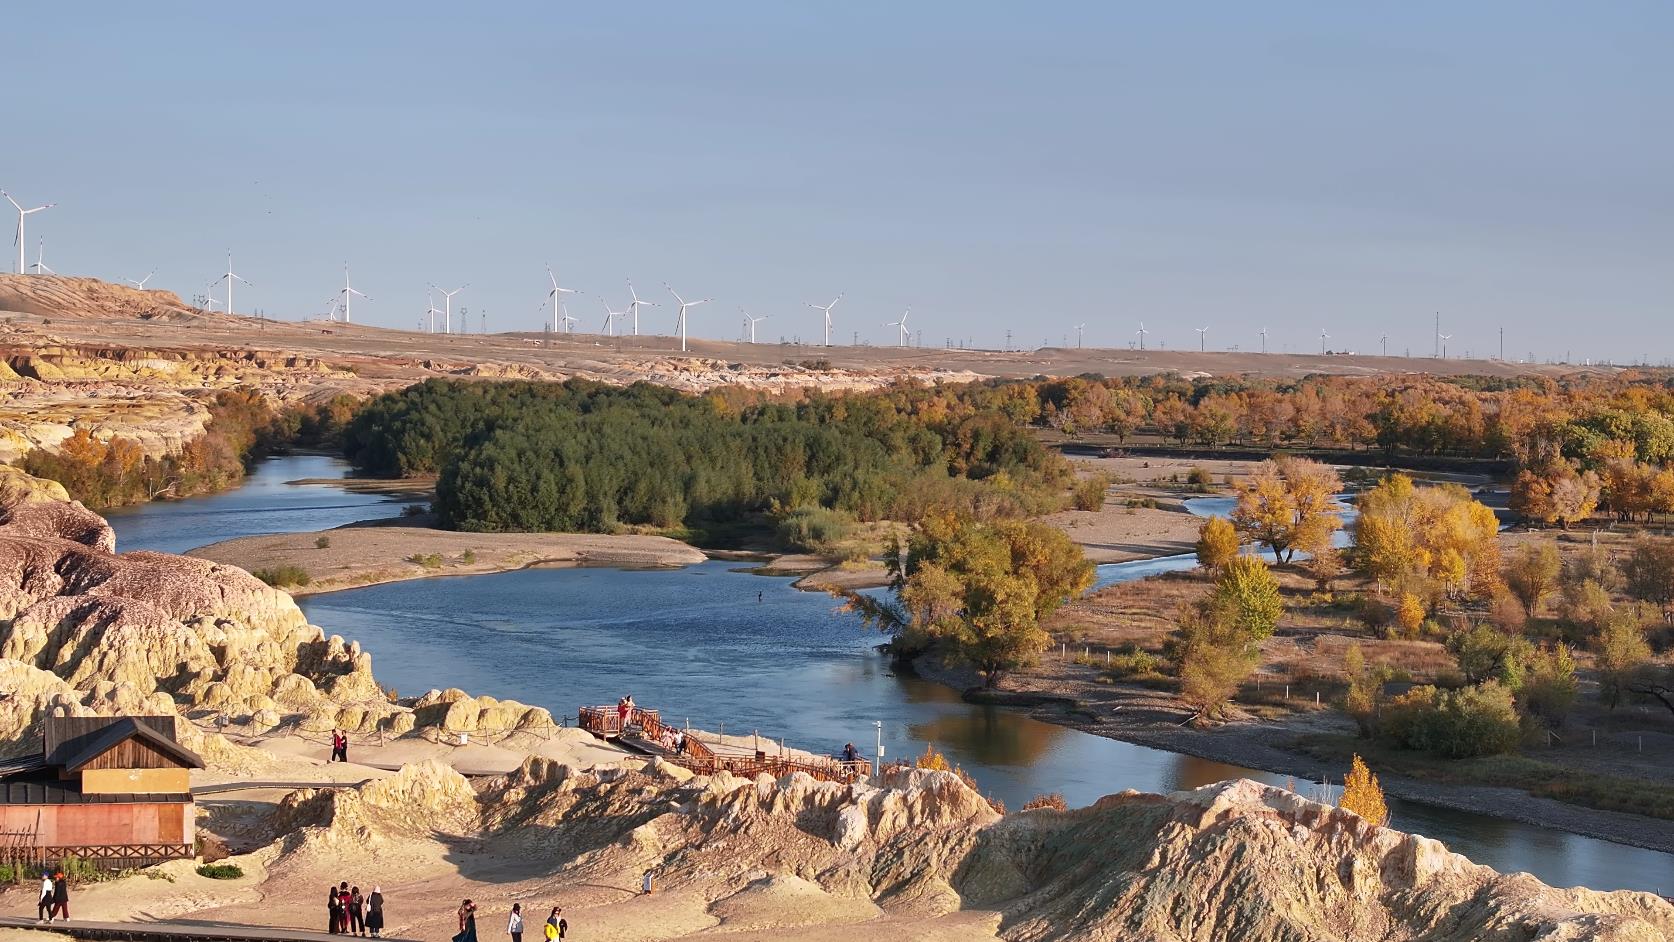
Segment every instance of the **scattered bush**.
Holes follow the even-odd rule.
[[[201,865],[196,868],[196,872],[201,876],[211,879],[223,880],[243,878],[244,874],[243,869],[236,864],[215,863]]]
[[[1039,810],[1068,811],[1067,802],[1061,793],[1053,792],[1035,796],[1022,806],[1022,811]]]
[[[1075,509],[1080,511],[1095,512],[1103,508],[1110,485],[1109,477],[1102,474],[1095,475],[1082,479],[1075,484],[1072,494],[1072,502]]]
[[[315,542],[315,547],[319,549],[325,549],[331,547],[331,541],[329,537],[325,536],[319,536]]]
[[[1198,466],[1191,469],[1187,475],[1186,482],[1190,490],[1197,493],[1210,493],[1213,483],[1213,476],[1208,469]]]
[[[441,568],[443,561],[441,554],[435,553],[429,554],[413,554],[407,557],[407,561],[421,566],[427,569]]]
[[[400,515],[403,517],[412,517],[422,515],[427,512],[425,507],[420,504],[407,504],[402,507]]]
[[[460,555],[459,560],[463,565],[471,565],[476,562],[477,556],[473,549],[467,549]]]
[[[310,582],[311,578],[307,571],[301,567],[289,563],[274,567],[255,570],[251,574],[266,584],[276,587],[292,586],[297,587],[307,586]]]

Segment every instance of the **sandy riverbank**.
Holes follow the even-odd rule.
[[[630,568],[671,567],[703,562],[707,557],[699,550],[674,540],[659,536],[543,533],[473,533],[442,530],[423,525],[424,516],[351,525],[325,531],[253,536],[219,542],[192,550],[188,555],[238,567],[254,572],[288,566],[298,567],[309,575],[308,585],[286,587],[295,596],[433,576],[481,574],[516,570],[538,565],[594,565]]]

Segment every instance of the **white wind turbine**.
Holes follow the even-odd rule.
[[[443,311],[434,307],[434,293],[437,289],[433,286],[427,286],[427,309],[426,316],[428,323],[428,332],[434,334],[435,319],[434,315]]]
[[[227,288],[227,298],[225,304],[226,313],[230,315],[236,314],[233,307],[234,287],[234,282],[241,281],[248,286],[253,287],[252,283],[232,271],[230,250],[228,256],[227,271],[211,285],[225,281]]]
[[[1144,322],[1140,322],[1137,332],[1139,344],[1139,348],[1141,351],[1145,350],[1145,337],[1148,332],[1143,323]]]
[[[553,326],[553,332],[558,332],[560,328],[560,311],[562,295],[570,293],[577,293],[575,289],[560,287],[551,266],[547,265],[547,270],[552,286],[547,297],[552,306]]]
[[[1194,328],[1195,331],[1199,333],[1200,341],[1200,352],[1206,351],[1206,333],[1210,328],[1206,326],[1199,328]]]
[[[140,290],[145,290],[145,285],[155,273],[154,270],[141,279],[137,280],[131,279],[127,279],[128,283],[133,285]]]
[[[1446,345],[1447,341],[1451,340],[1454,335],[1450,334],[1438,334],[1438,338],[1441,344],[1441,359],[1447,359],[1447,349]]]
[[[638,323],[638,315],[640,306],[648,306],[652,307],[659,306],[655,303],[639,299],[630,279],[627,283],[630,291],[631,301],[629,307],[629,311],[631,315],[631,329],[634,336],[639,336]]]
[[[749,339],[748,342],[752,344],[756,344],[756,324],[762,320],[768,319],[772,315],[763,315],[755,317],[751,317],[745,309],[740,306],[740,311],[743,316]]]
[[[43,273],[57,274],[54,270],[44,264],[44,238],[38,240],[38,251],[37,262],[33,264],[33,274],[38,275]]]
[[[1321,329],[1320,333],[1321,345],[1321,355],[1326,355],[1326,341],[1330,336],[1325,329]]]
[[[686,301],[665,282],[665,287],[676,299],[679,304],[677,319],[677,324],[682,353],[687,350],[687,324],[688,320],[687,311],[690,307],[694,307],[713,300],[708,298],[692,301]]]
[[[1268,329],[1264,326],[1260,329],[1261,343],[1261,351],[1263,354],[1267,354],[1267,339]]]
[[[578,323],[578,319],[567,313],[567,308],[561,300],[559,303],[560,314],[560,322],[563,326],[564,332],[573,334],[574,330],[574,325]]]
[[[832,302],[825,306],[809,303],[810,308],[821,310],[823,315],[823,328],[824,346],[831,347],[831,332],[833,325],[831,310],[843,298],[843,294],[839,294]]]
[[[14,242],[18,249],[17,273],[21,274],[25,273],[25,220],[27,216],[54,207],[56,203],[51,203],[27,209],[20,204],[6,191],[0,189],[0,195],[4,196],[18,211],[18,224]]]
[[[1083,333],[1086,325],[1083,323],[1074,326],[1077,332],[1077,349],[1081,349],[1083,345]]]
[[[605,330],[608,336],[614,336],[614,323],[617,319],[627,316],[627,312],[617,312],[612,310],[607,302],[601,298],[601,303],[604,307],[606,312]]]
[[[344,323],[352,323],[352,314],[351,309],[352,297],[359,296],[368,301],[373,300],[364,293],[352,288],[349,277],[349,266],[345,263],[345,286],[340,292],[344,315]]]
[[[213,290],[218,281],[209,283],[206,287],[206,292],[204,298],[206,310],[213,312],[218,301],[213,296]]]
[[[437,288],[444,296],[444,333],[451,333],[451,300],[453,296],[463,291],[465,287],[468,287],[468,283],[462,285],[450,292]]]
[[[907,325],[908,318],[910,314],[910,307],[904,311],[900,319],[895,322],[890,322],[885,326],[894,326],[898,328],[898,346],[908,346],[909,336],[909,331]]]

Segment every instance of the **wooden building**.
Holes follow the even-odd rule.
[[[42,753],[0,763],[0,837],[10,858],[49,862],[73,855],[108,866],[136,866],[194,856],[194,809],[189,784],[190,769],[203,767],[202,759],[176,741],[175,717],[131,716],[127,717],[53,717],[46,719]]]

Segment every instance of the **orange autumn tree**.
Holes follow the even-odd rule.
[[[1492,510],[1474,499],[1463,486],[1448,484],[1420,488],[1405,474],[1393,474],[1361,496],[1353,554],[1356,569],[1375,582],[1380,592],[1387,588],[1406,586],[1415,581],[1429,582],[1452,595],[1484,595],[1497,585],[1499,567],[1498,522]]]

